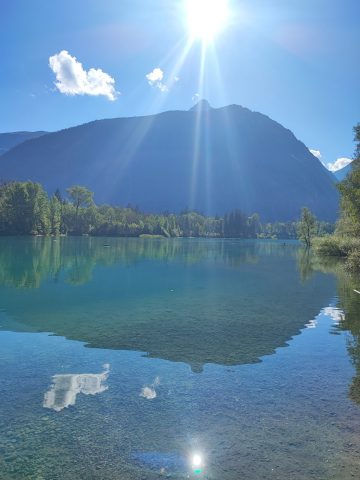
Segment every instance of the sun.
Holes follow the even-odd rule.
[[[193,40],[198,39],[206,43],[211,42],[219,32],[225,28],[229,18],[229,11],[228,0],[186,0],[186,7],[188,27]]]

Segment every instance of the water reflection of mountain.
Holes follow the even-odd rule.
[[[189,363],[194,371],[200,371],[206,362],[230,365],[257,362],[261,356],[273,353],[276,348],[283,345],[312,319],[335,293],[335,282],[332,276],[317,273],[306,282],[301,281],[295,259],[298,246],[291,244],[284,245],[279,242],[248,242],[225,240],[163,240],[154,241],[135,239],[64,238],[55,242],[50,239],[1,239],[0,274],[2,297],[0,308],[5,309],[6,315],[1,328],[30,331],[46,331],[85,342],[91,347],[145,351],[149,356]],[[36,289],[14,287],[36,285]]]

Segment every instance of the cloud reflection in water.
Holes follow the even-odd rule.
[[[156,386],[160,385],[160,378],[157,376],[154,380],[152,384],[149,386],[144,386],[141,391],[140,396],[147,399],[148,400],[152,400],[156,398],[157,397],[157,393],[155,389]]]
[[[95,395],[105,391],[109,388],[105,383],[108,377],[110,366],[108,363],[103,365],[104,371],[98,374],[60,374],[52,376],[53,382],[49,390],[44,395],[43,407],[59,412],[65,408],[75,405],[77,396],[80,392],[86,395]]]

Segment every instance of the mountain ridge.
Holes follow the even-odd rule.
[[[146,116],[96,120],[30,140],[12,149],[0,157],[0,177],[10,180],[27,180],[40,181],[51,194],[57,187],[63,191],[72,184],[84,184],[95,192],[95,200],[100,203],[134,204],[149,212],[170,211],[177,212],[185,208],[195,209],[208,214],[219,214],[238,208],[247,213],[258,212],[264,221],[292,220],[298,217],[302,206],[309,206],[322,220],[334,220],[337,212],[338,195],[331,179],[320,161],[316,161],[306,147],[290,130],[263,114],[237,105],[186,111],[174,110]]]
[[[339,182],[343,181],[350,172],[351,172],[352,168],[352,162],[350,163],[344,167],[334,172],[333,173],[335,177]]]
[[[8,132],[0,133],[0,155],[5,153],[19,144],[34,138],[37,138],[48,133],[49,132],[43,131],[17,131],[15,132]]]

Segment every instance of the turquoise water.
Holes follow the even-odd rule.
[[[293,242],[262,241],[175,239],[170,240],[79,238],[45,239],[1,238],[0,247],[0,479],[156,479],[160,478],[253,479],[351,479],[360,477],[360,347],[360,295],[353,293],[353,283],[337,268],[317,264]]]

